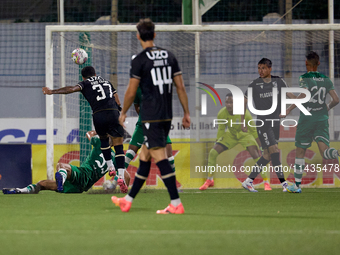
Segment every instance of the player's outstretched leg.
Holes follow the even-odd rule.
[[[63,186],[66,180],[67,176],[67,171],[64,169],[60,169],[56,172],[55,177],[55,178],[57,186],[57,192],[63,192]]]
[[[40,185],[35,184],[31,184],[26,187],[19,189],[21,188],[4,188],[3,191],[4,194],[35,194],[39,193],[40,189]]]
[[[118,198],[114,196],[111,199],[114,204],[115,202],[115,205],[120,207],[121,211],[126,212],[130,210],[133,200],[138,193],[142,187],[149,174],[150,169],[151,165],[151,161],[146,162],[141,160],[140,161],[140,165],[135,176],[135,178],[131,189],[128,195],[127,195],[123,198]]]
[[[175,173],[172,169],[168,159],[164,159],[156,163],[161,172],[161,176],[170,196],[171,201],[169,205],[169,206],[162,210],[157,210],[156,214],[167,214],[171,213],[176,214],[183,214],[184,212],[184,208],[179,197],[178,192],[176,185],[176,180]]]

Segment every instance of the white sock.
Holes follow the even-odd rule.
[[[213,177],[208,177],[207,179],[211,180],[212,181],[213,181]]]
[[[26,187],[21,189],[18,188],[17,191],[18,189],[21,193],[25,194],[29,194],[30,192],[30,190]]]
[[[113,163],[112,159],[107,161],[106,162],[106,163],[108,167],[109,170],[112,166],[113,168]]]
[[[125,169],[123,168],[119,168],[118,170],[118,174],[122,180],[123,179],[125,182],[124,175]]]
[[[38,193],[40,189],[38,191],[37,187],[38,189],[37,185],[33,184],[28,185],[27,187],[20,189],[18,188],[19,191],[24,194],[29,194]]]
[[[181,202],[180,198],[172,200],[171,199],[171,204],[176,207],[177,207]]]
[[[129,202],[133,202],[134,197],[133,199],[131,196],[127,195],[126,195],[125,198],[125,200]]]

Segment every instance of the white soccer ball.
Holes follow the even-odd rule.
[[[86,51],[84,49],[78,48],[74,50],[71,55],[73,62],[79,65],[80,65],[84,64],[87,60],[88,59],[88,55]]]
[[[113,181],[112,183],[110,180],[105,180],[103,184],[103,189],[106,191],[113,190],[117,187],[116,186]]]

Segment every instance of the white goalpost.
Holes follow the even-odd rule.
[[[309,50],[314,50],[320,53],[323,59],[321,71],[327,75],[331,75],[340,70],[340,24],[295,24],[289,25],[275,24],[273,25],[156,25],[156,44],[173,52],[179,61],[188,91],[192,120],[195,124],[190,133],[193,142],[208,138],[200,129],[202,125],[199,119],[201,109],[196,87],[198,81],[211,85],[224,83],[235,84],[243,90],[257,76],[257,62],[263,57],[267,57],[273,60],[273,74],[284,77],[290,86],[297,86],[297,77],[306,71],[303,65],[305,53]],[[141,48],[135,38],[136,30],[136,25],[46,25],[45,48],[46,86],[53,88],[76,85],[79,80],[79,71],[80,67],[70,61],[70,54],[74,48],[83,47],[90,51],[89,64],[93,65],[98,73],[106,79],[112,74],[110,70],[110,51],[117,50],[118,85],[118,91],[121,98],[124,94],[129,76],[129,67],[131,56],[139,52]],[[55,145],[79,144],[77,125],[79,125],[79,115],[81,111],[79,95],[63,98],[56,95],[46,97],[46,145],[47,179],[53,179],[56,149]],[[178,98],[174,97],[174,117],[181,117],[181,110]],[[208,101],[208,115],[216,115],[219,107]],[[335,117],[331,120],[330,135],[334,134],[335,129],[340,131],[340,124],[335,124]],[[65,39],[65,51],[60,52],[60,35]],[[117,33],[117,43],[110,42],[110,33]],[[85,34],[86,40],[80,39],[79,33]],[[62,129],[58,122],[64,122]],[[221,95],[226,95],[224,91],[220,90]],[[60,57],[66,54],[66,59]],[[333,64],[329,66],[328,59]],[[333,36],[329,41],[329,34]],[[59,77],[64,73],[66,77]],[[131,112],[130,116],[137,116]]]

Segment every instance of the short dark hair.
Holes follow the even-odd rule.
[[[82,76],[85,78],[89,78],[96,75],[94,67],[90,66],[85,66],[87,67],[84,67],[81,71]]]
[[[228,93],[226,96],[226,97],[230,97],[228,96],[233,97],[233,94],[232,93]]]
[[[319,55],[314,51],[310,51],[306,56],[307,61],[314,66],[318,66],[319,64]]]
[[[257,63],[259,64],[263,64],[267,65],[268,68],[271,68],[272,67],[272,63],[270,59],[264,58],[263,58]]]
[[[146,41],[153,40],[154,38],[155,29],[155,25],[154,24],[150,18],[145,18],[147,19],[140,19],[139,23],[137,25],[137,29],[141,39],[144,41]]]

